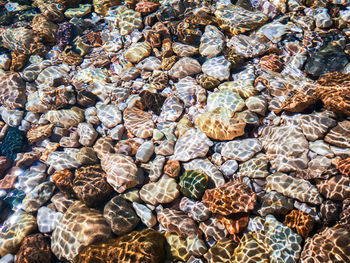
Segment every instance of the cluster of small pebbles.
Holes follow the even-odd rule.
[[[299,262],[303,263],[350,262],[350,1],[345,0],[71,0],[0,0],[0,263],[40,263],[61,262],[88,263],[105,262],[155,263],[168,262],[209,263]]]

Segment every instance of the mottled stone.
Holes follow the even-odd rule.
[[[117,8],[116,11],[118,13],[117,18],[117,22],[119,26],[120,30],[120,34],[124,36],[130,33],[136,29],[141,29],[143,25],[142,20],[141,13],[135,11],[127,8],[127,7],[122,5]]]
[[[53,231],[56,227],[60,220],[63,215],[61,212],[56,212],[48,207],[47,206],[43,206],[38,209],[37,216],[37,220],[38,230],[42,233],[49,233]]]
[[[30,128],[26,135],[26,136],[30,143],[35,143],[39,141],[47,138],[51,136],[54,125],[52,124],[47,124],[45,125],[41,125],[34,127]]]
[[[198,61],[192,58],[184,57],[177,61],[170,70],[169,72],[169,76],[173,79],[181,79],[187,76],[191,76],[200,73],[202,69],[201,66]]]
[[[302,238],[288,227],[279,222],[273,215],[269,215],[264,219],[257,217],[250,220],[249,232],[243,235],[243,236],[231,259],[231,262],[254,262],[258,261],[263,262],[277,262],[281,260],[284,262],[294,262],[298,261],[300,255]]]
[[[20,210],[8,218],[3,224],[3,226],[0,231],[0,256],[2,257],[9,253],[16,253],[25,237],[35,230],[37,226],[35,217]]]
[[[76,156],[78,152],[78,149],[72,148],[66,148],[65,151],[55,151],[49,154],[48,158],[46,162],[50,166],[57,171],[59,171],[67,169],[77,168],[82,164],[77,161]]]
[[[261,144],[264,148],[272,166],[275,169],[279,172],[286,172],[305,169],[307,168],[308,160],[307,154],[309,145],[303,134],[301,129],[294,125],[289,125],[285,126],[276,127],[272,126],[264,128],[261,132],[260,140]]]
[[[96,244],[92,244],[83,249],[74,260],[73,263],[94,262],[124,262],[147,263],[160,263],[164,262],[166,253],[165,250],[165,246],[166,242],[164,236],[155,230],[151,229],[145,229],[141,231],[134,231],[128,234],[115,239],[110,239]]]
[[[108,137],[102,137],[98,139],[97,140],[94,145],[93,148],[96,153],[98,158],[101,159],[102,159],[105,154],[110,153],[114,153],[114,149],[113,148],[115,144],[114,140],[112,138]]]
[[[223,48],[224,44],[224,34],[218,30],[215,26],[209,25],[205,26],[205,31],[200,40],[199,53],[203,56],[211,57],[215,57],[220,54]]]
[[[126,234],[130,232],[135,228],[139,221],[139,219],[136,214],[130,202],[120,196],[116,196],[107,203],[104,208],[104,216],[106,220],[110,225],[114,234],[118,235],[122,235]]]
[[[239,174],[243,176],[246,176],[252,178],[263,178],[268,177],[269,173],[267,169],[269,161],[267,159],[266,155],[261,153],[250,159],[239,165]]]
[[[106,173],[102,169],[100,165],[93,165],[91,166],[85,166],[75,170],[75,176],[73,181],[72,188],[77,197],[84,203],[89,206],[97,206],[107,200],[112,193],[112,188],[106,181]]]
[[[107,176],[106,177],[107,182],[119,193],[121,193],[128,189],[133,187],[137,185],[141,182],[141,176],[138,172],[137,167],[131,157],[120,154],[105,154],[102,159],[101,162],[102,169],[106,172]]]
[[[222,215],[228,215],[233,213],[248,212],[254,208],[256,201],[256,196],[254,192],[245,184],[238,181],[233,181],[225,184],[225,185],[212,189],[208,189],[205,193],[202,200],[212,213],[218,213]]]
[[[123,2],[119,0],[93,0],[93,4],[95,12],[98,14],[102,15],[106,15],[107,12],[109,8],[114,6],[119,5]]]
[[[61,260],[67,260],[71,261],[74,257],[78,255],[84,247],[101,240],[110,238],[111,234],[111,230],[100,211],[88,207],[79,201],[77,201],[70,206],[64,214],[51,236],[51,251]]]
[[[261,207],[258,211],[258,213],[262,216],[266,216],[269,214],[277,215],[280,214],[285,214],[289,211],[293,209],[293,200],[275,191],[271,191],[269,192],[268,192],[262,197],[261,202]]]
[[[133,63],[139,63],[139,62],[147,57],[151,54],[151,46],[146,42],[141,42],[143,43],[138,43],[134,44],[125,51],[124,56],[127,60]]]
[[[145,205],[139,203],[133,202],[132,204],[135,211],[137,215],[141,220],[143,224],[150,228],[157,224],[157,220],[156,217],[149,208]]]
[[[193,170],[188,170],[180,176],[179,187],[180,185],[180,191],[186,196],[192,199],[198,200],[199,199],[203,196],[205,190],[206,190],[208,183],[208,177],[206,174],[197,172]]]
[[[209,188],[221,186],[225,184],[225,181],[223,176],[219,169],[209,160],[207,158],[203,159],[202,158],[198,158],[183,164],[183,168],[186,170],[194,170],[207,175],[209,180],[208,184]]]
[[[143,201],[152,205],[156,205],[160,203],[169,203],[179,196],[180,192],[179,192],[177,183],[176,183],[175,179],[171,178],[167,178],[163,176],[161,179],[156,182],[154,182],[148,183],[143,186],[140,191],[140,196]]]
[[[97,115],[101,122],[108,128],[112,128],[119,124],[122,120],[122,116],[121,112],[116,105],[110,104],[106,105],[102,105],[98,107],[97,108]]]
[[[175,233],[180,236],[184,238],[186,238],[190,236],[197,236],[199,230],[198,227],[193,219],[189,218],[184,212],[176,210],[168,209],[169,208],[161,210],[157,214],[157,219],[160,224],[168,231],[172,233]]]
[[[136,136],[140,138],[147,138],[152,136],[154,125],[151,114],[147,112],[145,112],[135,107],[131,107],[133,108],[127,108],[124,112],[124,124],[126,129]]]
[[[48,112],[46,116],[49,121],[56,126],[68,128],[72,126],[77,127],[79,123],[83,122],[84,120],[84,110],[81,109],[77,107],[74,107],[70,109],[56,110],[52,110]]]
[[[184,44],[179,42],[176,42],[172,44],[172,48],[174,53],[178,56],[181,57],[191,57],[197,54],[198,54],[198,48],[193,46]]]
[[[26,102],[25,87],[25,83],[18,73],[7,73],[0,77],[0,101],[2,105],[6,106],[6,108],[11,109],[15,109],[24,108],[24,106]]]
[[[192,218],[196,221],[203,221],[207,220],[210,216],[210,212],[208,208],[201,202],[197,201],[193,201],[186,197],[183,197],[179,205],[180,210],[186,213],[187,213],[188,216]]]
[[[52,256],[48,240],[41,234],[34,234],[28,236],[24,239],[18,252],[16,255],[16,263],[29,263],[33,262],[42,263],[51,262],[52,258]]]
[[[321,263],[322,262],[331,262],[337,260],[340,262],[346,262],[350,260],[350,257],[348,252],[350,243],[349,236],[350,238],[349,231],[343,226],[338,224],[334,226],[326,228],[322,231],[307,239],[300,257],[300,262],[304,263],[309,262]]]
[[[341,175],[337,175],[330,178],[330,179],[317,182],[316,186],[321,194],[328,199],[335,201],[343,200],[347,198],[350,198],[350,190],[349,186],[350,182],[350,178]]]
[[[273,54],[268,54],[270,55],[266,55],[260,58],[259,63],[260,66],[266,69],[276,72],[281,72],[283,68],[283,63],[278,56],[279,55]]]
[[[299,210],[292,210],[291,212],[287,214],[283,223],[304,238],[307,238],[312,230],[314,226],[314,222],[311,216]]]
[[[241,34],[242,33],[253,30],[260,26],[264,24],[268,21],[268,17],[264,13],[257,11],[252,12],[245,9],[241,7],[236,5],[229,4],[227,5],[220,5],[216,10],[214,14],[218,20],[219,27],[233,35]]]
[[[267,188],[278,192],[288,197],[300,200],[301,202],[305,202],[317,205],[322,203],[323,199],[319,193],[316,187],[309,182],[303,179],[299,178],[295,178],[289,175],[284,174],[280,173],[276,173],[271,175],[266,178],[267,182]]]
[[[340,160],[337,164],[337,168],[341,174],[346,175],[344,176],[350,177],[350,157],[347,158],[342,160]]]
[[[206,141],[197,135],[187,135],[189,136],[184,136],[177,140],[174,150],[174,156],[176,160],[182,161],[184,162],[189,161],[196,158],[204,157],[207,153],[209,149],[209,146]]]
[[[337,126],[331,129],[327,135],[325,136],[324,141],[327,142],[332,145],[343,148],[350,148],[350,121],[346,120],[345,120],[341,122],[338,122]]]
[[[253,58],[261,55],[267,52],[270,47],[266,44],[263,42],[262,38],[259,37],[255,35],[253,36],[247,36],[242,34],[242,35],[233,36],[230,40],[229,39],[228,45],[232,50],[234,53],[245,58]]]
[[[163,173],[168,176],[173,177],[177,177],[179,175],[181,167],[180,164],[180,162],[176,160],[168,160],[165,164]]]
[[[55,189],[55,187],[54,183],[50,182],[45,182],[41,184],[40,184],[34,188],[31,192],[27,194],[22,203],[22,207],[26,212],[30,213],[35,212],[45,203],[49,200],[53,193]]]
[[[222,56],[218,57],[216,57],[208,59],[202,66],[202,70],[204,73],[221,81],[228,80],[230,75],[230,69],[231,63]]]
[[[237,247],[238,243],[229,238],[224,237],[216,242],[213,246],[209,248],[208,252],[204,255],[205,259],[209,262],[219,262],[226,263],[230,262],[231,257],[234,253],[234,249]]]
[[[72,172],[68,170],[63,170],[61,171],[56,171],[52,176],[52,181],[55,183],[59,190],[67,196],[69,196],[73,195],[73,184],[74,176]]]
[[[262,147],[257,139],[245,139],[243,140],[238,140],[232,141],[225,143],[221,151],[222,156],[240,161],[247,161],[263,148]]]

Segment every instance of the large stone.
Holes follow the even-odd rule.
[[[211,25],[207,25],[205,28],[205,31],[201,38],[200,42],[199,51],[202,56],[213,57],[219,55],[222,50],[224,46],[224,34],[218,30],[215,26]]]
[[[110,225],[114,234],[119,235],[123,235],[128,233],[132,231],[136,226],[140,220],[137,216],[130,202],[120,196],[116,196],[107,203],[104,208],[104,216],[106,220]]]
[[[170,203],[180,195],[180,193],[178,189],[179,188],[174,178],[167,178],[163,176],[159,181],[152,183],[145,184],[141,189],[140,192],[140,197],[143,201],[152,205],[156,205],[160,203]]]
[[[128,189],[133,187],[141,183],[141,176],[138,172],[137,167],[131,157],[120,154],[105,154],[103,157],[101,162],[102,168],[107,174],[106,179],[109,184],[119,193],[121,193]]]
[[[3,226],[0,230],[0,256],[2,257],[9,253],[16,253],[25,237],[36,229],[37,226],[35,217],[22,211],[18,211],[11,216],[4,222]]]
[[[197,60],[192,58],[184,57],[175,63],[169,72],[169,76],[173,79],[181,79],[187,76],[191,76],[200,73],[202,69],[201,66]]]
[[[221,81],[228,80],[230,75],[230,71],[231,63],[222,56],[218,57],[216,57],[208,59],[202,66],[202,71],[206,74]]]
[[[222,156],[234,159],[238,161],[243,161],[243,162],[248,160],[252,157],[258,152],[261,151],[262,147],[257,139],[245,139],[241,140],[236,140],[228,142],[225,143],[221,151]]]
[[[175,159],[181,161],[185,162],[196,158],[203,157],[206,155],[209,149],[209,146],[206,141],[199,136],[195,134],[193,135],[184,136],[177,140],[176,145],[175,143],[174,155]]]
[[[66,260],[71,261],[76,256],[77,256],[84,247],[97,242],[111,237],[111,230],[100,211],[89,208],[78,200],[68,208],[51,236],[51,251],[61,260]]]
[[[299,178],[295,178],[289,175],[280,173],[276,173],[271,175],[266,178],[267,182],[267,188],[278,192],[288,197],[292,198],[297,199],[302,202],[305,202],[317,205],[321,204],[323,199],[319,193],[316,187],[309,182],[303,179]]]
[[[158,232],[152,229],[145,229],[141,231],[134,231],[129,234],[123,236],[116,239],[111,239],[95,244],[90,245],[83,249],[74,260],[73,263],[98,262],[122,262],[145,263],[162,263],[165,259],[165,244],[166,244],[164,236]]]
[[[31,192],[26,195],[25,199],[23,199],[22,206],[25,211],[31,213],[31,212],[35,212],[45,203],[49,200],[53,193],[55,189],[55,187],[54,183],[50,182],[45,182],[35,187]]]
[[[33,263],[31,262],[42,263],[51,262],[52,258],[52,256],[48,240],[41,234],[35,234],[28,236],[24,239],[18,252],[16,256],[16,263]]]
[[[0,103],[5,106],[9,109],[15,109],[24,108],[24,106],[26,102],[25,87],[25,83],[18,73],[8,73],[0,77]]]

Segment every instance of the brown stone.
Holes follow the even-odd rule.
[[[314,226],[314,222],[311,216],[304,212],[299,210],[293,210],[288,214],[286,216],[284,222],[284,224],[291,228],[294,231],[300,235],[304,238],[307,238],[312,230]]]
[[[3,175],[7,169],[11,167],[12,162],[11,160],[4,156],[0,156],[0,177],[1,179]]]
[[[53,174],[52,179],[53,181],[61,192],[65,194],[68,197],[74,195],[73,186],[73,184],[74,176],[72,172],[68,170],[64,170],[60,171],[57,171]]]
[[[52,260],[52,256],[48,240],[43,235],[39,233],[40,234],[35,234],[27,236],[23,241],[21,246],[16,256],[17,256],[16,259],[15,263],[50,263]]]
[[[177,160],[168,160],[164,167],[164,174],[169,176],[172,177],[177,177],[179,175],[181,167],[180,164],[181,163]]]

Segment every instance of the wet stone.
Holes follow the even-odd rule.
[[[245,139],[243,140],[237,140],[225,143],[221,152],[221,154],[225,157],[234,159],[238,161],[243,161],[243,162],[248,160],[255,155],[255,153],[259,152],[262,148],[262,147],[257,139]]]
[[[112,199],[105,205],[104,210],[104,216],[106,220],[110,225],[114,234],[118,235],[122,235],[126,234],[130,232],[135,228],[139,221],[139,219],[136,214],[130,202],[121,197],[117,196]]]
[[[206,61],[202,66],[202,70],[204,73],[221,81],[227,80],[229,79],[230,69],[231,63],[228,61],[222,56],[219,57],[211,58]]]
[[[289,211],[293,209],[293,200],[275,191],[271,191],[269,192],[268,192],[262,197],[261,202],[261,207],[258,211],[258,212],[261,216],[265,216],[269,214],[277,215],[280,214],[285,214]]]
[[[22,207],[25,211],[29,213],[37,211],[41,206],[49,200],[53,193],[55,189],[55,185],[51,182],[45,182],[35,187],[31,192],[27,194],[22,203]]]
[[[198,61],[192,58],[190,58],[184,57],[177,61],[173,66],[169,72],[169,76],[173,79],[181,79],[187,76],[189,76],[197,74],[201,72],[201,66]]]
[[[37,216],[37,220],[38,230],[42,233],[49,233],[53,231],[56,227],[60,220],[63,215],[61,212],[56,212],[46,206],[45,206],[38,208]]]
[[[197,172],[193,170],[186,170],[180,177],[179,185],[180,187],[180,191],[186,196],[192,199],[198,200],[199,199],[203,196],[205,190],[206,190],[208,183],[208,177],[206,174]]]
[[[40,263],[51,262],[52,258],[52,255],[50,249],[49,243],[47,239],[44,235],[40,234],[35,234],[27,236],[24,240],[18,252],[16,255],[16,261],[14,262],[22,262],[26,263],[35,262]]]
[[[109,239],[105,241],[90,245],[83,249],[74,260],[74,263],[79,263],[97,261],[118,262],[122,261],[140,263],[160,263],[165,261],[165,239],[162,234],[152,229],[145,229],[141,231],[134,231],[129,234],[120,237],[116,239]]]

